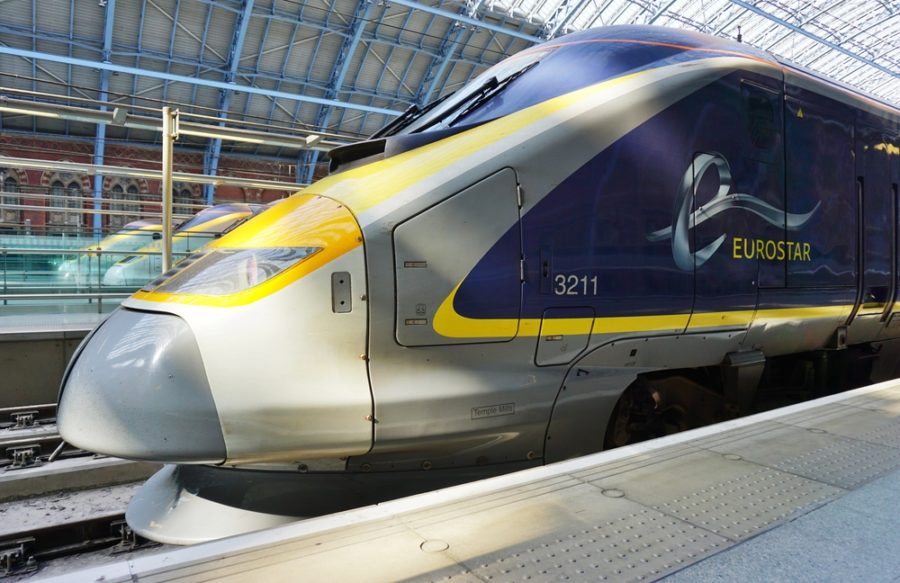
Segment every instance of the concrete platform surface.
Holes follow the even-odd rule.
[[[36,311],[29,313],[23,313],[10,307],[0,306],[0,341],[75,338],[81,338],[109,316],[109,310],[98,313],[95,306],[91,311],[61,311],[57,313],[43,313]]]
[[[900,573],[900,416],[900,382],[894,381],[649,442],[512,474],[222,540],[66,574],[60,581],[437,581],[649,581],[667,577],[673,581],[897,581]]]

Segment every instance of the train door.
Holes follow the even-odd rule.
[[[396,295],[396,340],[403,346],[419,346],[508,341],[517,335],[521,306],[521,280],[522,260],[518,185],[515,170],[505,168],[465,189],[397,226],[394,232]]]
[[[723,82],[717,112],[707,112],[709,126],[698,141],[692,168],[692,184],[694,235],[695,301],[689,328],[724,327],[746,329],[752,320],[757,306],[757,285],[783,284],[784,271],[778,267],[779,242],[783,237],[783,196],[782,118],[780,82],[765,78]]]
[[[889,302],[893,294],[894,270],[894,206],[891,175],[891,157],[892,139],[884,130],[858,122],[855,133],[856,187],[859,207],[858,214],[862,228],[859,233],[859,251],[860,263],[857,300],[852,318],[854,325],[868,327],[878,326],[890,309]],[[873,320],[872,324],[863,325],[863,320]]]
[[[851,300],[857,273],[858,223],[859,206],[854,191],[853,123],[851,113],[845,106],[801,89],[791,87],[791,93],[785,101],[786,173],[786,285],[793,290],[798,290],[796,297],[807,305],[810,299],[820,305],[824,302],[837,306]]]

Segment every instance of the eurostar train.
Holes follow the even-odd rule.
[[[158,237],[162,229],[161,220],[145,220],[131,221],[116,232],[105,237],[96,244],[79,249],[77,257],[65,261],[58,267],[58,273],[64,285],[74,285],[78,287],[92,286],[99,287],[103,275],[109,267],[121,260],[124,252],[135,251],[152,243],[154,236]]]
[[[84,341],[71,364],[61,390],[58,422],[63,438],[83,448],[132,459],[174,463],[146,484],[128,510],[129,523],[147,537],[180,542],[195,540],[166,525],[178,519],[218,477],[249,469],[282,470],[312,481],[319,474],[403,476],[403,486],[435,474],[496,473],[598,451],[784,403],[898,375],[898,183],[900,179],[900,111],[736,42],[666,28],[626,26],[585,30],[520,52],[483,73],[451,96],[420,110],[413,108],[367,141],[331,151],[331,174],[232,231],[132,296]],[[227,512],[206,512],[192,523],[218,522]],[[246,488],[234,506],[254,498]]]
[[[185,254],[197,251],[225,232],[266,208],[263,204],[233,203],[224,203],[202,210],[178,226],[173,233],[172,242],[173,264],[185,258]],[[102,284],[106,287],[128,286],[133,287],[143,285],[161,272],[161,246],[158,240],[149,241],[138,250],[140,254],[118,257],[114,264],[108,267],[103,275]]]

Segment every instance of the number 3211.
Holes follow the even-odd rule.
[[[557,274],[554,279],[554,295],[580,296],[597,295],[598,291],[598,276],[580,276],[573,275]]]

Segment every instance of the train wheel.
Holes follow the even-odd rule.
[[[603,449],[618,447],[672,434],[689,428],[685,420],[685,412],[676,404],[668,403],[663,393],[653,387],[651,383],[644,379],[638,379],[628,387],[618,401],[608,425]]]

